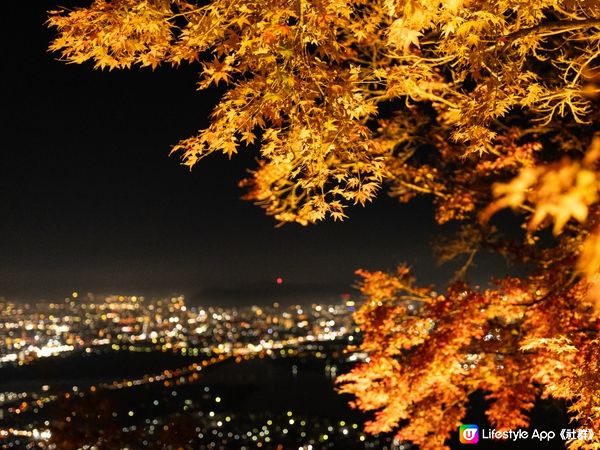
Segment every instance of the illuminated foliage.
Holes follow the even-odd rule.
[[[328,218],[343,220],[348,205],[369,203],[383,187],[402,202],[427,194],[435,202],[437,223],[463,222],[456,238],[439,241],[440,260],[467,257],[454,282],[443,295],[415,285],[406,267],[393,274],[360,272],[365,303],[355,317],[365,336],[362,348],[370,359],[340,379],[342,391],[356,395],[355,406],[376,413],[367,427],[370,432],[390,431],[427,449],[439,449],[464,416],[469,394],[481,389],[489,400],[488,418],[497,429],[528,425],[527,413],[538,396],[565,399],[577,423],[600,432],[598,313],[600,309],[600,207],[599,203],[600,115],[600,2],[591,0],[252,0],[196,2],[180,0],[96,0],[88,7],[50,12],[49,24],[59,31],[50,48],[69,62],[93,61],[98,69],[190,63],[200,67],[199,89],[226,85],[226,92],[212,113],[210,126],[172,148],[189,168],[214,151],[230,157],[246,146],[259,148],[258,165],[244,182],[248,195],[278,221],[309,224]],[[494,288],[482,290],[460,282],[474,257],[482,249],[500,254],[531,269],[528,277],[496,279]],[[524,237],[517,240],[491,224],[497,211],[508,208],[522,219]],[[575,448],[599,448],[597,440],[570,444]]]

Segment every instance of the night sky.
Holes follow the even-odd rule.
[[[291,225],[280,227],[258,207],[240,199],[243,192],[236,184],[255,163],[256,150],[245,150],[231,160],[216,154],[200,162],[190,173],[175,156],[169,156],[170,147],[207,125],[208,115],[218,98],[218,91],[196,92],[198,66],[170,69],[100,72],[87,65],[65,65],[45,50],[54,32],[45,28],[45,10],[58,6],[52,2],[9,2],[1,20],[18,20],[19,30],[3,41],[3,74],[2,143],[0,170],[0,199],[2,207],[0,226],[0,296],[25,299],[60,298],[73,292],[164,294],[183,293],[198,303],[249,303],[267,301],[335,299],[338,294],[352,290],[355,268],[390,269],[402,261],[411,264],[422,281],[444,283],[449,273],[434,267],[429,242],[435,231],[432,208],[427,198],[404,206],[383,193],[373,205],[348,211],[351,218],[341,223],[328,222],[309,227]],[[274,282],[278,276],[285,280],[281,287]]]

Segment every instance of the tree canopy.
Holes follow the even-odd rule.
[[[225,84],[225,93],[214,109],[209,127],[172,147],[189,168],[211,153],[235,154],[244,147],[259,148],[258,165],[242,183],[248,196],[278,221],[311,224],[324,219],[344,220],[349,204],[366,205],[383,189],[403,203],[423,194],[435,202],[437,223],[458,222],[457,236],[439,243],[440,261],[464,258],[465,264],[445,294],[417,285],[406,266],[393,273],[359,271],[365,302],[356,315],[369,359],[339,379],[341,391],[355,395],[354,406],[375,414],[366,427],[369,432],[396,431],[398,439],[416,442],[423,449],[439,449],[463,419],[471,392],[483,391],[489,403],[486,416],[498,430],[528,425],[528,411],[539,396],[564,399],[578,425],[600,431],[600,344],[598,340],[600,303],[600,133],[600,3],[596,0],[217,0],[204,2],[177,0],[94,0],[88,7],[51,11],[48,24],[58,31],[50,49],[72,64],[92,61],[98,69],[194,64],[199,68],[199,89]],[[477,288],[462,281],[470,263],[479,250],[493,251],[529,269],[525,277],[496,277],[491,288]],[[519,234],[495,225],[495,213],[510,207],[523,224]],[[590,441],[572,441],[571,448],[598,448],[600,437]]]

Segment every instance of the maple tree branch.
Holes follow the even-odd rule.
[[[405,301],[414,301],[418,302],[429,303],[431,300],[431,298],[426,296],[420,295],[403,295],[399,297],[400,300]]]
[[[468,270],[472,265],[475,257],[478,252],[478,248],[475,248],[468,253],[468,256],[465,262],[455,273],[451,281],[461,281],[465,279],[467,274]]]
[[[500,39],[504,41],[507,45],[520,38],[532,34],[543,34],[547,32],[562,32],[593,27],[600,27],[600,19],[575,20],[566,20],[549,23],[521,29],[500,38]]]
[[[423,193],[427,194],[431,194],[442,198],[446,198],[447,196],[437,191],[419,186],[399,179],[398,183],[412,190]]]
[[[593,18],[595,19],[575,20],[562,20],[554,22],[542,24],[526,28],[523,28],[506,35],[498,36],[497,41],[486,50],[489,51],[496,49],[499,45],[506,49],[515,41],[528,35],[535,34],[542,36],[548,36],[554,34],[581,29],[585,29],[593,27],[600,27],[600,18]]]
[[[557,298],[561,294],[566,292],[574,285],[577,280],[577,273],[573,272],[566,281],[559,280],[551,286],[547,293],[540,297],[536,299],[527,302],[513,303],[513,306],[517,306],[530,307],[547,301],[553,298]]]
[[[408,300],[428,302],[431,301],[431,297],[427,294],[423,292],[408,285],[402,285],[399,290],[407,293],[411,295],[401,295],[398,297],[402,300]]]

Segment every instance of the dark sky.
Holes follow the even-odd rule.
[[[51,2],[10,2],[1,16],[3,32],[9,30],[7,20],[18,20],[19,28],[3,40],[3,70],[2,147],[0,169],[0,198],[2,209],[0,224],[0,296],[15,298],[56,298],[75,291],[139,293],[154,295],[181,292],[202,303],[226,302],[247,303],[261,300],[332,297],[351,288],[356,267],[388,269],[403,261],[412,264],[423,281],[444,282],[446,274],[433,271],[429,240],[434,231],[432,210],[427,200],[403,206],[383,194],[372,206],[350,210],[350,219],[342,223],[325,223],[310,227],[288,225],[281,228],[259,208],[240,199],[243,192],[236,185],[257,157],[251,149],[229,160],[219,154],[208,158],[189,172],[176,157],[169,157],[169,147],[207,124],[207,116],[217,99],[217,93],[195,91],[198,67],[102,72],[93,70],[90,65],[65,65],[45,50],[53,33],[44,27],[45,10],[57,6]],[[279,275],[286,281],[281,287],[274,282]]]

